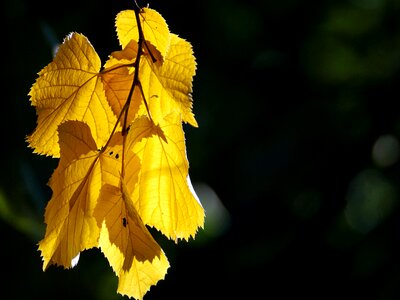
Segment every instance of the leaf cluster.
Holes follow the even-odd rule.
[[[34,153],[59,158],[59,163],[49,182],[53,193],[45,212],[46,233],[39,246],[43,260],[43,270],[53,263],[68,268],[75,266],[82,250],[99,247],[119,278],[118,293],[141,299],[149,288],[165,277],[169,264],[163,251],[151,235],[146,226],[154,227],[170,239],[176,240],[192,238],[204,222],[204,211],[194,191],[189,178],[185,141],[182,122],[198,127],[192,109],[192,81],[197,66],[190,43],[170,32],[164,18],[153,9],[136,7],[132,10],[121,11],[116,18],[116,29],[121,49],[111,53],[103,66],[98,55],[86,37],[78,33],[70,33],[60,46],[52,62],[40,71],[29,93],[31,103],[37,110],[37,127],[27,140]]]

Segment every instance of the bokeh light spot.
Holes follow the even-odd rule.
[[[366,234],[378,226],[393,210],[395,205],[397,194],[393,185],[379,172],[377,170],[367,169],[357,175],[350,184],[347,196],[347,204],[344,212],[348,223],[352,229],[358,232]]]
[[[398,161],[399,157],[400,148],[400,144],[398,140],[395,136],[388,134],[379,137],[375,142],[372,149],[372,158],[375,164],[380,167],[385,167],[390,166],[394,164]]]
[[[230,224],[230,215],[228,211],[220,200],[215,192],[208,184],[202,183],[196,183],[194,188],[205,210],[206,215],[205,222],[204,230],[204,234],[211,237],[216,237],[222,235],[229,228]]]

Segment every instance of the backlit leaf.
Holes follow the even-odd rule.
[[[138,171],[138,184],[132,193],[132,199],[138,212],[144,223],[153,226],[170,238],[176,240],[180,238],[187,239],[195,234],[198,228],[203,226],[204,218],[204,211],[191,185],[188,173],[188,163],[186,155],[185,141],[180,116],[176,113],[170,113],[159,126],[155,126],[148,122],[148,130],[154,134],[148,138],[141,138],[144,127],[139,130],[131,128],[130,142],[133,153],[140,157],[142,165]],[[127,185],[132,186],[128,180]]]
[[[148,8],[142,8],[140,14],[140,18],[142,26],[143,34],[147,42],[154,46],[158,53],[153,53],[157,59],[163,61],[169,47],[170,37],[168,26],[163,17],[155,10]],[[116,18],[116,26],[118,38],[123,49],[133,40],[137,43],[139,40],[139,32],[134,10],[126,10],[119,13]]]
[[[105,65],[105,70],[101,74],[102,80],[104,85],[106,96],[112,109],[117,116],[120,114],[129,96],[131,90],[134,77],[133,58],[136,54],[137,48],[133,47],[123,51],[117,51],[112,53]],[[137,113],[142,102],[142,98],[139,89],[135,88],[132,95],[132,100],[129,107],[128,119],[128,124],[133,120]]]
[[[186,41],[176,35],[171,34],[171,44],[164,63],[161,67],[152,63],[147,57],[146,62],[141,69],[140,77],[143,82],[142,84],[145,95],[149,99],[152,115],[157,123],[158,120],[157,115],[161,119],[173,111],[181,112],[182,116],[182,120],[197,128],[198,125],[192,111],[192,81],[196,68],[196,64],[191,45]],[[147,62],[148,67],[144,66]]]
[[[45,238],[38,244],[44,261],[43,270],[50,264],[56,264],[68,268],[72,266],[72,259],[82,251],[96,246],[100,231],[96,220],[92,215],[96,203],[95,199],[99,197],[101,182],[101,171],[98,164],[99,155],[96,144],[91,136],[89,127],[81,122],[69,121],[60,126],[59,133],[62,158],[49,183],[53,191],[53,195],[46,208],[45,221],[47,225]]]
[[[192,111],[193,102],[192,97],[192,82],[196,69],[196,64],[191,45],[186,41],[171,33],[171,44],[164,63],[161,66],[153,63],[150,57],[146,56],[146,59],[141,62],[140,68],[139,77],[145,98],[150,107],[151,116],[156,123],[161,120],[172,111],[176,111],[181,113],[183,121],[188,123],[195,127],[199,126]],[[137,45],[132,42],[128,44],[124,50],[113,52],[110,58],[114,65],[128,64],[132,64],[136,56],[137,50]],[[142,103],[142,95],[136,94],[133,103],[138,104]],[[145,107],[142,106],[141,115],[146,113]],[[118,111],[114,110],[117,115]],[[127,90],[124,94],[128,94]]]
[[[82,251],[97,246],[100,230],[98,222],[93,215],[102,187],[104,183],[118,185],[120,180],[119,175],[121,171],[122,162],[117,155],[122,149],[122,138],[120,134],[114,135],[105,151],[99,152],[96,144],[91,135],[90,129],[86,124],[76,121],[67,121],[59,127],[61,157],[60,162],[51,179],[49,184],[53,191],[53,195],[46,208],[45,221],[47,225],[45,238],[40,242],[39,246],[44,262],[44,269],[50,264],[62,265],[67,268],[71,267],[71,260]]]
[[[116,119],[106,99],[103,86],[98,74],[101,66],[99,57],[87,39],[81,34],[73,33],[64,40],[52,62],[39,72],[39,76],[29,93],[32,105],[36,107],[38,117],[37,126],[32,135],[28,137],[28,142],[36,153],[50,155],[54,157],[60,157],[57,132],[58,125],[67,120],[77,120],[85,122],[91,127],[94,140],[100,145],[106,142],[115,123]]]
[[[104,185],[102,191],[102,195],[99,200],[99,207],[101,207],[101,212],[97,214],[99,219],[103,220],[99,242],[99,246],[109,261],[113,269],[119,278],[118,289],[119,293],[141,299],[151,286],[155,284],[161,279],[163,279],[169,266],[166,256],[147,230],[135,209],[131,200],[119,187],[108,185]]]

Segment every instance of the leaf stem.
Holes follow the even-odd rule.
[[[107,142],[104,146],[100,151],[105,151],[111,140],[120,122],[122,117],[124,117],[122,128],[123,143],[125,144],[125,137],[129,129],[128,120],[128,116],[130,104],[136,87],[138,87],[144,102],[149,119],[153,122],[150,112],[139,77],[139,70],[140,66],[141,58],[143,54],[143,46],[146,48],[153,62],[157,61],[154,56],[151,52],[145,40],[142,26],[140,20],[140,13],[142,9],[138,5],[136,1],[135,2],[134,10],[138,31],[138,51],[136,56],[136,60],[130,66],[134,67],[134,77],[128,95],[127,99],[118,116],[117,121],[113,129]],[[118,66],[113,68],[112,69],[113,70],[118,68],[122,66]],[[124,173],[123,166],[122,167],[122,174]],[[110,71],[111,69],[105,71],[104,72]]]
[[[129,108],[135,88],[139,86],[146,108],[150,120],[152,120],[147,102],[141,87],[141,84],[139,78],[139,71],[141,58],[143,54],[143,45],[145,45],[145,41],[142,26],[140,20],[140,16],[141,8],[137,4],[135,0],[136,7],[135,5],[134,9],[135,15],[138,31],[138,50],[135,62],[134,63],[134,77],[128,96],[127,100],[123,108],[125,115],[123,123],[122,132],[123,137],[127,132],[128,128],[127,123]]]
[[[121,174],[121,178],[124,178],[124,174],[125,170],[124,166],[126,134],[128,133],[129,129],[129,125],[127,125],[128,116],[129,110],[130,105],[134,91],[137,86],[139,87],[147,112],[149,119],[153,122],[151,117],[150,112],[142,87],[141,83],[139,79],[139,71],[141,58],[143,54],[143,44],[148,50],[144,37],[142,26],[140,20],[140,13],[142,9],[140,8],[135,0],[134,10],[138,31],[138,49],[136,59],[133,66],[134,68],[134,76],[133,80],[128,96],[127,100],[121,112],[121,115],[124,114],[124,119],[122,129],[123,144],[122,163]],[[151,54],[152,60],[154,56]]]

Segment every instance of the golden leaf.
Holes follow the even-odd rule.
[[[171,112],[176,111],[182,114],[182,121],[186,122],[195,127],[198,127],[192,111],[193,102],[192,97],[192,81],[195,74],[196,64],[191,44],[174,34],[171,34],[171,44],[162,67],[152,63],[146,55],[146,61],[141,68],[140,76],[144,93],[149,102],[150,110],[156,123]]]
[[[132,296],[137,299],[141,299],[151,286],[155,284],[164,277],[167,271],[169,264],[165,255],[160,247],[152,237],[143,223],[135,209],[131,200],[119,187],[108,185],[103,186],[101,196],[99,200],[99,211],[96,216],[102,223],[99,246],[115,272],[119,276],[118,292],[124,295]]]
[[[57,132],[58,125],[67,120],[77,120],[82,121],[90,126],[96,144],[103,145],[108,139],[116,120],[105,96],[103,85],[98,75],[101,66],[99,57],[85,36],[73,32],[64,41],[52,62],[39,72],[39,77],[33,85],[29,93],[32,105],[36,107],[38,117],[37,126],[32,135],[28,137],[29,144],[36,153],[60,157]]]
[[[191,45],[186,41],[174,34],[170,34],[171,38],[171,44],[168,52],[162,65],[153,63],[150,57],[146,55],[144,60],[141,61],[139,74],[138,74],[143,94],[139,93],[136,88],[132,103],[135,105],[134,113],[137,114],[137,106],[143,103],[143,95],[150,108],[151,118],[157,123],[172,111],[176,111],[181,113],[183,121],[188,123],[195,127],[199,127],[192,111],[193,104],[192,95],[192,82],[196,69],[196,64]],[[117,67],[126,66],[122,72],[129,75],[132,71],[128,69],[133,63],[136,57],[137,51],[137,44],[132,41],[123,50],[114,52],[111,55],[107,65],[111,69]],[[112,104],[115,114],[118,115],[120,110],[123,106],[121,100],[117,106]],[[143,105],[138,115],[146,114],[146,109]],[[124,96],[127,97],[129,90],[125,85]],[[132,113],[128,123],[133,119]],[[119,97],[122,101],[127,98]],[[118,79],[118,83],[122,82],[122,79]],[[124,90],[119,87],[119,91]]]
[[[170,238],[176,240],[180,238],[187,239],[195,234],[198,228],[203,226],[204,220],[204,211],[192,187],[188,173],[189,166],[186,155],[185,141],[180,116],[176,113],[171,113],[157,126],[148,120],[147,127],[142,123],[140,127],[132,126],[127,139],[127,148],[140,158],[141,164],[140,168],[130,167],[132,173],[137,172],[137,174],[129,176],[129,178],[138,178],[138,182],[134,190],[129,190],[134,204],[144,223],[154,227]],[[149,138],[143,138],[144,133],[148,136],[148,132],[153,133]],[[127,179],[128,189],[134,185]]]
[[[98,163],[99,153],[88,126],[80,122],[74,121],[69,121],[62,124],[59,129],[61,155],[61,159],[49,182],[53,195],[46,208],[45,221],[47,225],[45,238],[39,243],[39,250],[41,251],[44,263],[42,269],[46,269],[49,264],[56,264],[68,268],[73,266],[72,260],[82,251],[96,246],[100,232],[96,220],[93,216],[93,211],[100,193],[101,181],[101,171]]]
[[[140,12],[139,16],[143,33],[147,46],[151,45],[158,51],[153,54],[156,60],[164,61],[164,58],[169,49],[170,37],[168,26],[163,17],[155,10],[148,8],[143,8]],[[132,40],[138,44],[139,38],[139,31],[134,10],[126,10],[119,13],[116,18],[116,26],[118,38],[122,48],[125,48]]]

